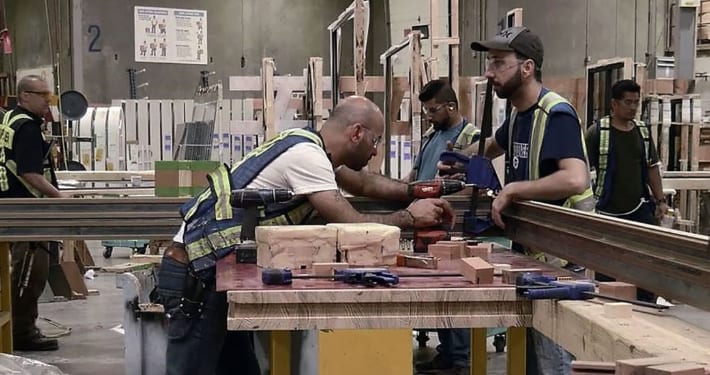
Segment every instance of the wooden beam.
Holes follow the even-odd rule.
[[[312,97],[311,99],[313,115],[313,125],[316,130],[320,130],[322,126],[323,110],[323,88],[322,84],[323,64],[323,59],[320,57],[311,57],[309,61],[309,67],[311,87],[311,93]]]
[[[412,155],[417,155],[420,149],[422,132],[421,103],[418,98],[422,87],[421,52],[421,33],[417,31],[413,31],[410,35],[410,51],[411,55],[410,74],[411,78],[410,85],[410,115],[411,129]]]
[[[631,319],[612,319],[605,317],[603,305],[594,301],[564,301],[538,300],[533,302],[534,306],[533,327],[572,353],[578,360],[601,361],[613,361],[623,359],[682,355],[685,360],[702,363],[710,363],[710,332],[670,315],[656,315],[633,311]]]
[[[451,44],[449,53],[450,57],[450,70],[449,74],[451,82],[450,83],[458,98],[460,92],[459,87],[460,65],[460,43]],[[459,6],[459,0],[449,0],[451,12],[449,21],[450,27],[450,37],[457,39],[459,39],[459,18],[458,14]]]
[[[365,56],[366,52],[365,49],[367,34],[367,22],[366,17],[370,17],[366,12],[364,0],[355,0],[354,19],[354,70],[356,82],[356,94],[361,96],[365,94]]]
[[[277,132],[276,125],[276,116],[274,106],[275,101],[274,90],[274,84],[273,80],[274,76],[274,62],[273,58],[263,58],[262,61],[261,77],[262,83],[262,96],[264,105],[263,112],[263,123],[266,139],[270,139],[276,136]]]

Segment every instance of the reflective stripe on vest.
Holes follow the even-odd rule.
[[[528,165],[528,180],[535,180],[540,178],[540,157],[546,126],[549,120],[549,115],[555,111],[555,106],[568,104],[579,124],[579,118],[573,106],[564,98],[558,94],[551,91],[549,91],[539,99],[536,110],[535,108],[529,144]],[[594,196],[591,184],[583,193],[570,197],[565,201],[563,206],[570,207],[585,211],[592,211],[594,208]],[[508,143],[508,155],[512,154],[512,145],[513,129],[517,112],[513,107],[509,120]],[[584,131],[580,123],[579,127],[584,157],[588,165],[588,159],[586,147],[584,140]],[[507,173],[509,173],[509,165],[507,165]]]
[[[454,150],[461,150],[476,141],[480,135],[480,130],[476,126],[469,122],[468,121],[462,128],[453,141]],[[426,147],[431,139],[431,137],[436,131],[431,125],[430,127],[423,136],[426,140],[422,146],[415,162],[414,171],[414,180],[417,180],[418,171],[421,166],[421,155],[423,155],[424,148]]]
[[[594,193],[596,198],[599,199],[602,197],[607,176],[608,164],[608,158],[610,150],[610,116],[605,116],[599,120],[599,127],[598,131],[599,139],[599,155],[597,175]],[[633,122],[635,126],[639,131],[644,143],[644,149],[647,163],[650,163],[650,143],[651,136],[648,128],[643,122],[634,120]]]
[[[13,111],[7,111],[3,117],[2,123],[0,123],[0,191],[8,191],[9,187],[8,172],[12,173],[25,188],[34,196],[39,198],[45,195],[29,183],[17,173],[17,166],[15,160],[7,159],[6,150],[13,150],[14,137],[16,130],[11,127],[17,120],[33,120],[30,116],[21,113],[13,116]],[[43,177],[51,182],[51,173],[47,167],[43,172]],[[22,126],[23,124],[18,125]]]
[[[197,273],[213,268],[217,260],[227,255],[237,245],[241,243],[240,234],[244,210],[232,207],[229,201],[231,190],[244,188],[266,167],[277,157],[293,145],[304,142],[312,142],[323,146],[320,136],[309,130],[301,129],[291,129],[281,133],[248,154],[227,173],[227,167],[223,166],[209,174],[210,187],[187,203],[180,209],[186,224],[184,242],[192,267]],[[269,205],[259,213],[259,225],[278,225],[299,224],[309,217],[313,210],[305,197],[301,197],[288,202]]]

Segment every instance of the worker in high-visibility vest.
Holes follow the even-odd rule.
[[[388,214],[363,214],[357,211],[341,193],[340,188],[354,195],[397,201],[412,201],[407,184],[363,169],[375,154],[384,130],[384,118],[377,106],[365,97],[352,96],[340,101],[319,132],[312,129],[288,129],[259,146],[231,168],[221,166],[209,175],[210,187],[181,207],[184,224],[164,254],[158,276],[158,301],[164,305],[168,318],[168,341],[166,357],[166,374],[260,374],[250,332],[226,331],[227,313],[226,292],[216,292],[216,262],[230,253],[241,243],[240,232],[245,210],[229,205],[230,190],[246,188],[272,189],[281,188],[293,191],[297,197],[287,202],[268,204],[259,214],[258,225],[295,225],[308,223],[315,211],[327,222],[373,222],[403,227],[429,227],[452,221],[455,215],[449,203],[442,199],[422,199],[413,202],[405,209]]]
[[[44,122],[43,116],[49,111],[49,103],[52,93],[46,81],[39,76],[32,75],[21,78],[17,85],[18,107],[5,113],[0,124],[0,198],[25,198],[64,197],[57,188],[57,184],[50,156],[50,144],[44,140],[42,126]],[[48,244],[44,242],[17,242],[11,244],[12,268],[12,298],[13,344],[15,350],[32,351],[58,350],[58,340],[44,337],[35,324],[38,315],[37,302],[47,282],[49,273],[49,259]]]
[[[635,119],[640,103],[640,86],[632,80],[620,80],[613,85],[611,91],[611,115],[603,117],[589,127],[585,136],[591,165],[597,171],[594,186],[594,193],[597,201],[596,211],[601,214],[653,225],[657,225],[661,219],[669,210],[663,191],[659,156],[648,126],[643,122]],[[656,296],[651,292],[638,288],[637,298],[643,301],[655,302]],[[600,281],[614,281],[613,278],[598,273],[594,276]]]
[[[495,136],[486,140],[484,155],[491,160],[504,154],[506,162],[505,185],[492,203],[491,217],[500,228],[505,226],[501,212],[514,201],[535,200],[589,211],[593,210],[594,205],[582,128],[574,107],[562,96],[544,87],[542,83],[542,68],[544,51],[541,39],[525,27],[511,27],[501,31],[489,40],[471,43],[472,50],[487,52],[486,76],[498,97],[509,100],[512,105],[511,116],[495,131]],[[529,329],[528,338],[527,374],[567,374],[571,372],[571,354],[534,329]],[[478,143],[463,151],[470,156],[478,151]],[[533,252],[542,260],[552,261],[547,254]],[[440,168],[446,175],[451,167],[440,163]],[[530,254],[532,249],[519,249]]]

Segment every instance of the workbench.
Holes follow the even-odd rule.
[[[532,302],[516,295],[514,286],[502,283],[501,278],[496,276],[493,284],[475,285],[460,277],[401,277],[399,285],[392,287],[369,287],[319,279],[294,279],[293,284],[285,286],[268,286],[261,283],[260,268],[252,264],[237,264],[233,255],[219,261],[217,267],[217,291],[226,291],[229,305],[227,326],[229,330],[271,331],[270,359],[273,375],[290,374],[290,331],[318,330],[318,374],[361,374],[365,373],[412,374],[412,328],[472,328],[472,374],[486,374],[486,328],[500,327],[508,329],[508,374],[525,374],[525,327],[532,327]],[[516,268],[542,268],[546,274],[569,275],[566,271],[553,268],[521,255],[499,250],[491,254],[491,263],[507,263]],[[457,261],[441,261],[438,270],[390,267],[390,271],[398,275],[449,272],[458,272]]]

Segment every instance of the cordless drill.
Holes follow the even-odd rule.
[[[256,263],[255,229],[258,224],[258,208],[266,206],[270,204],[289,201],[294,197],[294,193],[288,189],[278,188],[276,189],[239,189],[231,191],[230,204],[235,207],[244,209],[243,219],[241,225],[240,239],[242,242],[237,248],[236,254],[238,263]]]
[[[456,193],[468,186],[462,180],[443,179],[441,180],[429,180],[413,182],[408,185],[408,195],[413,198],[423,199],[428,198],[435,198]]]
[[[442,179],[440,180],[428,180],[410,183],[408,186],[408,193],[410,197],[422,199],[429,198],[438,198],[442,196],[456,193],[471,185],[468,185],[462,181],[450,179]],[[445,240],[449,238],[449,234],[446,230],[434,228],[422,228],[414,231],[414,252],[423,253],[427,252],[428,245],[441,240]]]

